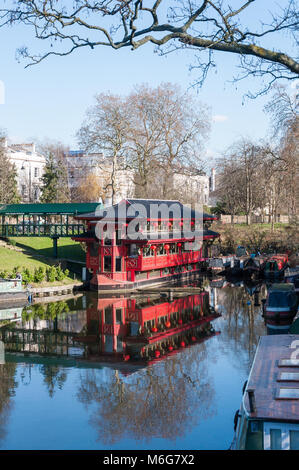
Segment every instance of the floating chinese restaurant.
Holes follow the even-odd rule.
[[[210,247],[219,234],[209,229],[210,225],[218,218],[213,215],[200,212],[183,205],[178,201],[131,199],[125,199],[118,204],[87,214],[82,214],[76,217],[86,223],[86,232],[72,239],[86,244],[86,266],[92,273],[90,284],[91,288],[97,290],[129,290],[151,285],[193,277],[203,270],[210,255]]]

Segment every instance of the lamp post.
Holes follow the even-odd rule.
[[[29,160],[26,160],[26,163],[28,163],[29,171],[29,201],[27,202],[31,203],[32,201],[32,183],[31,165]],[[25,163],[24,160],[21,169],[21,170],[25,171],[26,169]],[[26,177],[26,172],[25,174],[25,179]]]

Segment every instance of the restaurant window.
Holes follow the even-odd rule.
[[[112,262],[111,256],[104,256],[104,271],[109,272],[111,272]]]
[[[122,308],[118,308],[117,310],[116,308],[116,323],[119,324],[122,322]]]
[[[117,272],[121,272],[122,270],[122,258],[120,257],[116,257],[115,260],[115,271]]]
[[[95,257],[98,256],[98,243],[94,242],[89,245],[90,246],[89,251],[89,253],[91,257]]]
[[[118,227],[115,233],[116,235],[115,239],[115,243],[117,246],[121,245],[122,235],[121,227]]]
[[[109,306],[107,308],[106,306],[104,313],[105,311],[105,324],[107,324],[112,325],[113,323],[113,313],[112,308],[113,307]]]

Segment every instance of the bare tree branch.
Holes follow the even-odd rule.
[[[19,53],[29,61],[28,65],[36,64],[52,55],[64,56],[70,54],[75,50],[84,47],[108,46],[116,50],[130,46],[134,51],[149,42],[161,48],[171,44],[171,50],[189,48],[199,51],[210,51],[208,62],[200,62],[199,69],[204,80],[212,62],[212,53],[226,52],[240,57],[240,64],[245,76],[268,77],[270,83],[278,79],[296,79],[299,74],[298,57],[293,57],[292,45],[286,50],[275,49],[268,46],[267,37],[273,37],[273,43],[280,44],[281,35],[287,33],[293,36],[294,41],[298,44],[298,31],[299,17],[298,0],[285,0],[279,3],[285,6],[271,5],[273,12],[263,11],[261,3],[253,0],[234,2],[233,8],[228,0],[202,0],[199,5],[197,0],[148,0],[145,5],[145,0],[75,0],[71,1],[61,0],[54,1],[34,0],[6,0],[6,8],[0,8],[0,17],[1,25],[23,23],[33,28],[35,37],[44,41],[55,49],[34,55],[24,48]],[[254,29],[246,19],[245,13],[252,15],[257,14]],[[246,60],[247,57],[256,61]],[[265,86],[264,91],[270,87]]]

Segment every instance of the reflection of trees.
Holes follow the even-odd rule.
[[[182,354],[150,367],[140,370],[130,377],[122,377],[118,370],[110,370],[109,379],[99,382],[97,372],[87,371],[81,378],[81,384],[78,394],[79,400],[87,405],[96,403],[97,409],[93,414],[91,422],[97,429],[99,440],[110,445],[125,436],[139,440],[157,437],[172,439],[184,435],[185,428],[194,426],[198,420],[206,418],[212,414],[211,407],[214,397],[214,391],[211,379],[208,373],[205,344],[200,344],[185,350]]]
[[[66,382],[67,376],[65,369],[59,366],[55,365],[43,364],[39,369],[41,373],[44,377],[44,382],[48,390],[49,396],[52,398],[57,388],[61,390],[65,382]]]
[[[16,368],[15,364],[10,363],[8,364],[0,365],[0,443],[4,438],[6,433],[5,428],[11,407],[10,397],[13,396],[16,385],[15,378]]]
[[[246,370],[251,365],[260,336],[265,334],[265,329],[264,322],[261,315],[261,305],[255,307],[254,295],[250,295],[243,286],[228,286],[218,291],[218,301],[220,313],[223,315],[223,320],[221,323],[221,341],[219,345],[220,350],[226,348],[227,341],[233,341],[234,345],[234,356],[238,365],[242,367],[246,364]],[[261,299],[261,294],[258,295]],[[261,290],[263,293],[263,286]]]

